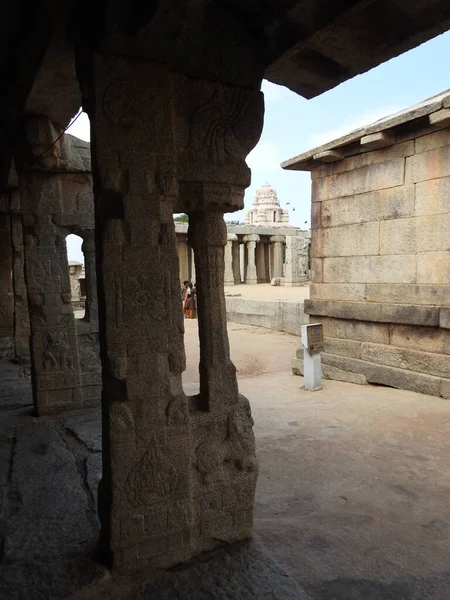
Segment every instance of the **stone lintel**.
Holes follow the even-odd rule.
[[[429,115],[429,122],[431,126],[436,126],[443,127],[450,126],[450,108],[444,108]]]
[[[392,134],[388,131],[383,131],[363,136],[360,140],[360,145],[366,150],[370,150],[382,148],[392,145],[396,142]]]
[[[434,327],[439,327],[439,315],[441,308],[434,306],[374,303],[362,302],[347,302],[320,300],[313,300],[305,300],[304,307],[306,314],[361,321],[406,324]]]
[[[344,158],[344,154],[337,150],[326,150],[321,152],[320,152],[313,155],[313,160],[326,163],[330,163],[338,161]]]

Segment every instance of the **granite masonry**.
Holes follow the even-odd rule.
[[[227,235],[223,214],[243,209],[243,195],[251,180],[246,158],[261,137],[264,115],[263,78],[287,87],[309,99],[450,28],[450,6],[441,0],[413,0],[403,7],[397,0],[336,2],[267,1],[261,6],[247,0],[176,2],[22,2],[4,9],[0,71],[6,93],[1,95],[0,176],[1,195],[0,241],[6,261],[0,270],[0,336],[13,344],[18,360],[31,361],[34,415],[24,412],[20,422],[34,433],[32,466],[40,455],[59,465],[57,473],[91,473],[85,444],[76,436],[59,435],[56,412],[83,409],[101,393],[102,475],[98,490],[98,512],[101,528],[96,558],[114,572],[154,576],[153,568],[163,569],[191,561],[203,552],[218,548],[251,537],[257,468],[250,405],[239,393],[227,337],[224,282],[244,277],[246,283],[301,276],[291,262],[295,244],[288,250],[283,274],[283,229],[242,231],[247,255],[238,258],[239,231]],[[339,238],[339,248],[326,235],[315,243],[315,282],[322,286],[365,283],[367,293],[350,315],[339,309],[352,304],[344,297],[315,294],[309,313],[330,319],[329,323],[361,323],[381,335],[361,344],[361,363],[373,365],[374,351],[391,349],[381,332],[402,335],[398,326],[423,329],[446,332],[447,314],[438,298],[431,304],[421,281],[439,291],[445,283],[439,280],[448,255],[435,234],[425,253],[418,246],[403,253],[393,246],[374,251],[370,234],[349,245],[354,236]],[[375,151],[377,165],[359,165],[359,173],[330,171],[365,159],[357,150],[315,180],[315,206],[350,195],[396,189],[408,196],[406,181],[415,188],[415,212],[422,182],[446,176],[446,144],[418,148],[431,128],[418,138],[402,123],[391,148]],[[187,241],[195,254],[200,352],[200,393],[187,396],[181,384],[185,361],[180,290],[180,268],[173,214],[189,214]],[[86,273],[86,315],[74,320],[65,239],[70,232],[83,236]],[[300,597],[255,584],[272,571],[263,560],[264,576],[237,578],[220,568],[214,584],[223,597]],[[37,563],[20,544],[16,561],[9,561],[2,542],[1,568],[10,582],[32,581],[36,590],[48,576],[46,555]],[[71,504],[54,508],[62,527],[73,522],[93,499],[86,483],[72,498],[64,477],[53,484]],[[84,145],[62,134],[81,106],[91,120],[92,174]],[[406,309],[381,294],[390,293],[389,283],[417,287]],[[353,282],[354,264],[361,257],[376,280]],[[6,455],[13,458],[22,451],[20,441],[12,429],[7,435]],[[186,567],[193,594],[204,585],[203,570]],[[32,510],[34,522],[58,500],[46,489],[43,503]],[[434,359],[431,373],[419,375],[445,392]],[[378,285],[374,313],[364,314],[371,285]],[[17,495],[6,494],[6,513],[12,523]],[[20,478],[23,496],[34,497],[26,472]],[[87,585],[71,570],[62,578],[75,586]],[[52,563],[77,565],[73,558],[60,558],[55,546]],[[403,219],[433,217],[414,213],[398,213]],[[376,226],[401,222],[376,216]],[[379,202],[386,214],[394,216],[388,200]],[[273,272],[265,249],[273,243]],[[75,532],[79,541],[87,540],[84,525]],[[415,373],[399,367],[376,366],[400,373]],[[69,596],[51,591],[38,598]],[[436,113],[427,127],[440,127]],[[422,273],[431,258],[431,277]],[[351,360],[335,350],[327,355]],[[5,469],[8,486],[14,469]],[[25,354],[28,327],[30,354]],[[437,110],[447,110],[445,98]],[[76,447],[78,459],[67,450]],[[397,207],[408,207],[407,197]],[[219,597],[214,591],[202,597]]]
[[[450,398],[450,92],[445,92],[409,109],[285,162],[283,168],[312,171],[312,280],[310,300],[305,302],[305,312],[310,315],[310,322],[324,323],[325,351],[322,356],[325,375],[331,378],[360,383],[375,383]],[[292,367],[297,374],[302,371],[301,350]]]

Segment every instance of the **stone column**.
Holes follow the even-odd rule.
[[[205,410],[223,410],[222,402],[228,403],[227,398],[237,397],[237,384],[235,368],[231,361],[228,338],[224,289],[224,275],[225,269],[224,248],[228,247],[226,226],[221,212],[199,212],[190,214],[189,239],[195,252],[196,260],[200,354],[200,394]]]
[[[0,203],[4,205],[5,211],[0,213],[0,350],[13,347],[14,315],[13,281],[12,276],[12,250],[11,227],[11,219],[9,213],[9,194],[5,193],[0,199]]]
[[[27,143],[35,161],[22,164],[20,179],[20,198],[23,223],[25,272],[30,320],[31,370],[35,411],[38,415],[81,406],[81,383],[76,329],[71,302],[71,293],[66,250],[65,234],[55,224],[63,210],[63,194],[65,174],[51,171],[59,164],[58,145],[53,146],[51,151],[42,156],[42,148],[49,148],[60,132],[46,118],[31,118],[27,124]]]
[[[95,230],[83,231],[83,237],[82,250],[84,255],[85,261],[86,300],[84,320],[90,323],[96,327],[98,326],[98,307],[97,290],[96,267],[95,238]]]
[[[245,242],[239,244],[239,254],[240,276],[240,283],[245,283],[246,279],[247,267],[247,257],[246,246]]]
[[[13,276],[14,298],[14,336],[15,354],[16,360],[22,364],[29,365],[30,361],[30,323],[28,307],[27,292],[24,271],[24,251],[22,221],[21,216],[17,214],[12,214],[11,217],[13,250]],[[13,193],[19,197],[18,190]]]
[[[259,91],[228,87],[206,80],[181,76],[159,64],[117,56],[93,54],[78,67],[86,95],[95,152],[93,158],[100,335],[103,378],[103,478],[98,492],[102,550],[110,565],[134,570],[144,567],[166,567],[188,561],[194,555],[218,545],[250,536],[256,472],[251,414],[248,402],[238,394],[235,370],[229,358],[223,285],[226,236],[223,212],[242,209],[244,188],[250,183],[244,158],[258,140],[262,125],[262,99]],[[189,240],[195,254],[200,346],[200,394],[188,399],[183,392],[181,375],[185,367],[183,340],[184,324],[179,286],[179,266],[173,217],[173,212],[189,213]]]
[[[272,243],[273,253],[273,265],[272,278],[283,278],[283,250],[284,236],[279,235],[270,237],[270,242]]]
[[[267,283],[266,275],[265,254],[265,248],[266,244],[260,240],[256,246],[256,265],[257,277],[258,283]]]
[[[235,241],[232,246],[233,260],[233,270],[234,284],[237,285],[241,284],[241,272],[240,253],[240,249],[241,243],[240,245],[237,235]]]
[[[189,258],[188,254],[189,250],[186,237],[183,235],[177,234],[177,250],[179,259],[180,271],[180,282],[187,281],[185,280],[191,281],[189,274]]]
[[[246,277],[245,284],[258,284],[256,265],[256,243],[260,240],[259,236],[255,234],[251,234],[244,237],[247,247],[247,262]]]
[[[190,256],[190,280],[192,283],[196,283],[196,276],[195,263],[194,252],[193,250],[189,245],[188,248]]]
[[[225,247],[225,263],[224,286],[231,286],[235,284],[234,275],[233,250],[233,243],[238,239],[236,234],[227,234],[227,243]]]

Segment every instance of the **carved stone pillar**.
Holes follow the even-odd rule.
[[[113,566],[135,569],[150,566],[166,567],[188,560],[197,553],[250,536],[256,472],[251,416],[248,401],[238,395],[235,371],[229,356],[223,286],[226,233],[222,212],[242,208],[244,188],[249,184],[249,173],[243,158],[257,142],[263,121],[260,92],[223,86],[210,81],[181,76],[158,64],[115,56],[93,55],[84,82],[92,131],[100,337],[103,376],[103,477],[99,491],[102,548]],[[181,374],[185,367],[183,340],[184,325],[179,286],[179,266],[173,217],[177,211],[189,214],[189,240],[195,254],[200,346],[200,395],[188,399],[183,392]],[[257,128],[251,124],[246,119],[258,119]]]
[[[2,203],[0,197],[0,209],[3,202],[5,205],[5,211],[0,213],[0,315],[0,345],[6,348],[12,345],[14,325],[14,311],[13,290],[12,267],[12,250],[11,227],[11,220],[9,212],[9,195],[5,193]]]
[[[233,243],[238,240],[237,235],[233,234],[227,234],[227,243],[225,247],[225,263],[224,286],[230,286],[235,285],[233,265],[234,267],[233,258]]]
[[[269,237],[272,244],[273,252],[273,265],[272,278],[283,278],[283,244],[285,239],[283,235]]]
[[[96,269],[95,246],[95,234],[94,229],[90,231],[83,232],[83,238],[82,249],[85,260],[86,299],[85,312],[84,319],[94,326],[98,326],[98,307],[97,290]]]
[[[256,265],[256,243],[260,240],[259,236],[255,234],[251,234],[244,237],[244,241],[246,242],[247,258],[246,278],[245,283],[248,284],[258,284]]]
[[[71,302],[71,293],[66,250],[65,235],[55,224],[62,212],[66,175],[51,171],[59,163],[58,146],[42,157],[42,150],[49,147],[58,135],[58,131],[46,118],[33,118],[27,124],[27,145],[35,159],[22,164],[20,172],[20,197],[23,225],[25,276],[27,288],[30,325],[31,368],[34,406],[38,415],[81,406],[81,383],[76,329]]]
[[[30,362],[30,324],[27,295],[27,291],[24,272],[24,251],[22,221],[20,214],[11,214],[13,253],[13,275],[14,297],[14,336],[15,354],[16,360],[22,364],[28,365]],[[14,193],[18,196],[18,191]]]

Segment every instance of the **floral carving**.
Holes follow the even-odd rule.
[[[137,275],[139,276],[129,278],[127,282],[127,301],[123,309],[126,313],[126,317],[132,317],[146,321],[153,319],[161,321],[166,317],[164,290],[162,281],[156,281],[144,275]]]
[[[149,446],[140,460],[133,468],[127,478],[126,495],[131,505],[135,508],[141,506],[150,507],[162,501],[165,501],[173,495],[178,485],[178,473],[175,467],[162,453],[158,446],[153,436]]]

